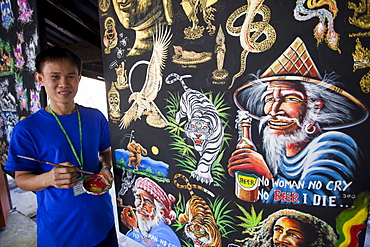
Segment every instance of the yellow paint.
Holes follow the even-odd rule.
[[[154,155],[158,155],[159,151],[159,150],[156,146],[152,146],[151,149],[151,150]]]
[[[367,218],[368,213],[368,209],[369,208],[365,207],[359,211],[356,215],[345,223],[344,222],[343,229],[343,233],[345,237],[345,241],[340,244],[339,247],[344,247],[348,246],[351,242],[350,230],[352,226],[361,224],[365,222]]]
[[[242,172],[238,172],[237,175],[237,180],[238,182],[243,188],[248,189],[254,189],[257,185],[257,179],[258,179],[255,175],[240,173]]]

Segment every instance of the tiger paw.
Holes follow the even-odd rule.
[[[191,176],[198,181],[203,182],[201,183],[211,184],[213,181],[213,179],[211,175],[210,171],[205,172],[199,171],[199,169],[196,170],[191,173]]]

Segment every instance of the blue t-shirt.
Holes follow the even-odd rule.
[[[93,246],[104,240],[108,232],[114,226],[114,217],[110,194],[108,193],[98,196],[86,194],[75,196],[72,188],[68,189],[58,189],[54,187],[49,187],[41,191],[36,192],[38,205],[36,221],[37,221],[37,242],[39,247],[44,246]],[[38,173],[42,173],[52,170],[54,166],[20,158],[16,155],[22,155],[57,164],[68,161],[79,167],[78,163],[65,136],[53,115],[42,109],[18,123],[13,130],[12,137],[9,147],[8,160],[4,169],[11,171],[30,171]],[[104,116],[99,110],[78,106],[81,116],[83,144],[83,169],[95,173],[100,171],[98,153],[110,147],[110,142],[108,124]],[[77,112],[71,114],[58,116],[70,138],[78,154],[81,152]]]

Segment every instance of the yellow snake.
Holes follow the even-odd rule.
[[[264,0],[248,0],[248,4],[240,7],[231,14],[227,20],[226,24],[226,28],[228,33],[233,36],[239,36],[241,45],[243,49],[240,60],[241,63],[239,72],[233,76],[232,82],[229,88],[233,86],[235,80],[243,74],[245,70],[246,66],[246,62],[247,56],[250,52],[254,53],[258,53],[263,52],[271,48],[271,46],[275,43],[276,39],[276,32],[274,28],[269,24],[270,18],[270,11],[267,6],[262,4]],[[234,25],[235,21],[243,15],[246,15],[245,19],[242,26],[235,27]],[[258,14],[262,16],[262,20],[257,22],[253,22],[254,17]],[[265,39],[261,40],[258,40],[263,33],[265,35]]]

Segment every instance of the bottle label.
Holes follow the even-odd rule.
[[[252,174],[248,174],[238,171],[236,172],[235,173],[235,193],[237,197],[245,201],[254,202],[258,199],[258,179],[259,179],[256,175]]]
[[[235,173],[238,182],[241,187],[246,190],[253,190],[256,188],[257,188],[258,177],[256,175],[252,174],[246,174],[242,172],[238,171]]]

